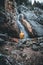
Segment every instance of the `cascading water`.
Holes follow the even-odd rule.
[[[24,38],[28,38],[29,37],[27,32],[25,28],[19,20],[20,15],[18,15],[17,20],[18,25],[20,29],[20,32],[21,30],[24,34]]]

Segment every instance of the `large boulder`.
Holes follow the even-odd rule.
[[[14,21],[12,24],[11,19],[9,24],[9,19],[7,18],[6,13],[1,11],[0,14],[0,32],[3,33],[7,33],[12,36],[15,37],[19,37],[19,29],[17,24],[16,21],[12,20]]]

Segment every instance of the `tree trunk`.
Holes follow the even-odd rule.
[[[28,22],[23,18],[22,18],[21,22],[25,27],[28,31],[32,38],[33,36],[34,38],[34,33],[32,32],[34,32],[29,22]]]

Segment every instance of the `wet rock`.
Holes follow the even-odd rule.
[[[37,45],[33,44],[32,47],[33,50],[38,51],[39,47]]]
[[[5,39],[3,40],[8,40],[8,38],[9,38],[7,34],[4,34],[0,33],[0,38]]]
[[[7,61],[7,57],[2,54],[0,54],[0,65],[11,65],[9,61],[8,59]]]
[[[31,40],[27,39],[21,39],[23,40],[19,40],[18,45],[20,46],[24,45],[29,46],[32,44]]]
[[[43,42],[43,37],[39,37],[38,40],[38,42],[39,44]]]
[[[18,65],[18,60],[17,62],[15,58],[14,60],[14,58],[10,56],[6,56],[2,54],[0,54],[0,65],[15,65],[13,64]]]
[[[43,47],[43,43],[40,43],[40,46]]]
[[[28,40],[26,43],[27,48],[28,47],[32,46],[31,45],[31,42],[30,44]]]
[[[26,44],[26,39],[20,39],[17,45],[17,47],[23,47],[23,44]]]
[[[5,43],[5,41],[4,40],[0,38],[0,45],[4,45]]]
[[[38,21],[42,26],[43,24],[43,14],[42,12],[38,19]]]
[[[10,41],[5,41],[5,42],[8,46],[12,46],[16,47],[16,46],[18,43]]]
[[[39,50],[43,55],[43,48],[40,48]]]
[[[27,56],[24,52],[22,55],[23,58],[26,58]]]
[[[22,47],[22,43],[18,43],[17,47],[19,48]]]
[[[25,44],[26,44],[26,39],[22,39],[22,43]]]
[[[12,51],[13,48],[11,47],[13,46],[7,45],[4,47],[5,52],[6,51]]]
[[[37,44],[35,45],[40,46],[40,43],[37,42],[32,44]]]

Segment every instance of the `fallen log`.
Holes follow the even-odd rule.
[[[28,22],[23,18],[22,17],[21,22],[25,27],[28,31],[31,36],[34,37],[33,30],[29,22]]]

